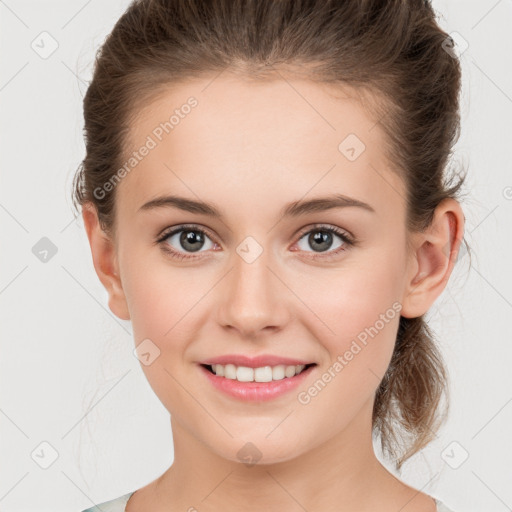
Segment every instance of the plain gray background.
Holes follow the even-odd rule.
[[[151,390],[134,355],[130,323],[119,320],[108,310],[106,293],[95,273],[81,216],[74,220],[70,197],[72,176],[84,155],[82,135],[82,99],[91,75],[94,54],[129,2],[119,0],[15,1],[0,1],[2,64],[0,72],[1,150],[0,220],[1,224],[0,305],[1,310],[0,511],[78,511],[137,489],[160,475],[173,461],[169,415]],[[469,44],[460,56],[463,69],[462,130],[454,158],[469,169],[469,197],[461,203],[466,215],[466,238],[474,253],[472,268],[463,254],[444,293],[430,312],[431,324],[441,342],[451,377],[451,412],[449,421],[430,446],[407,463],[400,477],[411,485],[441,499],[456,512],[504,512],[512,509],[512,379],[511,374],[512,338],[508,322],[512,315],[512,274],[510,270],[512,203],[511,133],[512,97],[511,34],[512,1],[453,0],[433,2],[443,29],[460,34],[456,42]],[[41,250],[48,250],[46,262],[40,260]]]

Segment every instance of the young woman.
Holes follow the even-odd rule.
[[[464,218],[457,194],[465,178],[453,183],[446,175],[448,158],[459,131],[460,68],[428,0],[137,0],[123,14],[98,53],[93,77],[84,100],[86,154],[73,185],[75,205],[80,205],[96,272],[109,294],[109,307],[119,318],[132,321],[137,355],[150,385],[170,414],[174,447],[174,462],[159,478],[123,496],[88,509],[119,512],[204,511],[251,511],[447,512],[445,504],[397,479],[378,461],[373,448],[374,437],[396,469],[431,441],[447,414],[441,406],[447,383],[445,368],[424,316],[448,283],[463,238]]]

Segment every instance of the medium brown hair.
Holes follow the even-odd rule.
[[[357,92],[386,134],[386,157],[406,185],[407,228],[410,232],[423,230],[430,225],[436,207],[445,198],[458,198],[465,176],[455,172],[448,178],[446,171],[449,156],[460,132],[459,99],[461,73],[459,61],[447,49],[452,41],[438,25],[430,1],[424,0],[134,0],[117,22],[96,55],[94,72],[83,102],[85,123],[86,154],[73,180],[73,203],[75,207],[90,201],[96,209],[103,230],[110,235],[115,231],[115,188],[99,200],[93,192],[107,183],[122,165],[131,126],[140,109],[171,85],[189,79],[230,70],[252,79],[275,79],[279,69],[295,72],[317,82],[350,87]],[[447,373],[433,334],[422,317],[400,319],[394,352],[388,369],[376,393],[373,414],[373,432],[380,437],[383,453],[391,458],[396,468],[431,441],[446,417],[449,401],[441,409],[443,394],[448,394]]]

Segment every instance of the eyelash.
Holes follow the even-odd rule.
[[[345,251],[349,248],[356,245],[356,239],[340,229],[333,226],[315,225],[313,227],[301,232],[297,241],[301,240],[305,234],[317,231],[330,233],[338,235],[345,244],[331,252],[326,252],[327,256],[322,255],[325,253],[317,253],[313,256],[309,256],[312,260],[323,259],[330,259]],[[198,232],[211,238],[209,231],[194,224],[185,224],[164,232],[161,236],[158,237],[155,243],[162,245],[163,249],[173,258],[179,260],[197,259],[198,257],[174,250],[169,245],[164,243],[167,239],[177,233],[184,231],[189,231]]]

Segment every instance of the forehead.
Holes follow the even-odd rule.
[[[242,206],[254,200],[254,205],[271,204],[273,199],[280,204],[307,196],[337,192],[371,201],[377,211],[390,206],[390,197],[395,207],[405,206],[403,184],[396,174],[391,172],[385,157],[386,137],[377,121],[364,107],[356,90],[302,80],[287,78],[258,82],[222,74],[218,76],[187,81],[166,89],[139,111],[131,123],[128,141],[129,152],[138,151],[145,145],[150,148],[120,183],[118,193],[121,201],[134,211],[144,202],[163,193],[179,193],[191,198],[199,197],[220,204],[228,202]]]

